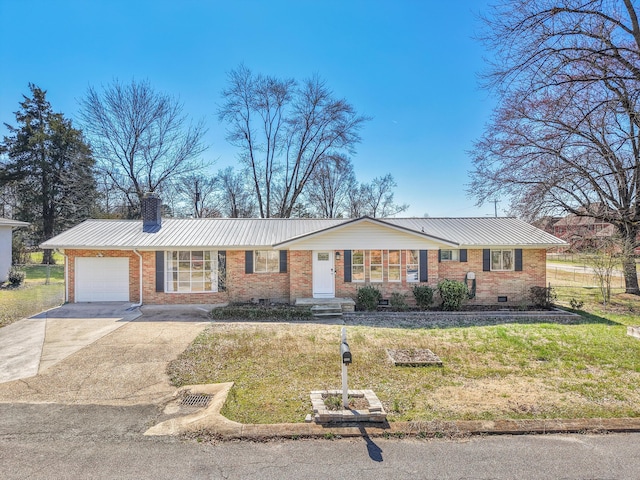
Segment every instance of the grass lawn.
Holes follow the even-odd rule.
[[[49,267],[49,284],[46,284],[47,274],[47,265],[33,265],[25,266],[26,279],[23,285],[17,288],[0,287],[0,327],[7,325],[21,319],[35,314],[63,303],[64,299],[64,267],[60,265],[53,265]]]
[[[372,388],[384,404],[390,421],[527,418],[640,417],[640,341],[626,335],[626,325],[639,325],[640,299],[620,293],[615,294],[615,303],[606,308],[598,304],[592,288],[558,287],[558,303],[568,305],[570,298],[583,298],[584,316],[573,324],[534,322],[501,324],[453,325],[449,328],[436,328],[417,322],[414,328],[402,328],[389,324],[347,325],[348,339],[355,360],[349,370],[349,387],[355,389]],[[341,326],[304,323],[267,323],[230,322],[212,324],[181,356],[169,365],[168,372],[175,385],[226,382],[235,382],[222,413],[230,419],[244,423],[302,422],[311,409],[310,390],[341,388],[339,346]],[[385,354],[387,349],[430,349],[442,359],[444,367],[392,367]]]

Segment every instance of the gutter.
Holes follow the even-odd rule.
[[[142,257],[138,251],[137,249],[133,249],[133,251],[139,258],[139,303],[131,305],[133,306],[131,307],[138,307],[142,306],[143,302],[143,261]]]
[[[68,303],[69,301],[69,292],[68,271],[68,257],[64,250],[65,249],[59,249],[58,252],[62,254],[64,258],[64,276],[65,290],[65,294],[64,303]]]

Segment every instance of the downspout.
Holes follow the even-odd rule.
[[[138,253],[137,249],[133,249],[133,251],[139,258],[139,303],[131,305],[133,306],[131,307],[138,307],[142,306],[143,302],[143,261],[142,256]]]
[[[68,303],[69,301],[69,293],[68,270],[68,257],[64,250],[65,249],[58,249],[58,251],[64,258],[64,276],[65,290],[65,294],[64,303]]]

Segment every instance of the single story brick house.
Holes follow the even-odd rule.
[[[527,301],[530,287],[546,285],[546,249],[565,245],[563,241],[516,218],[445,218],[269,219],[162,219],[160,213],[161,199],[150,194],[143,201],[142,220],[88,220],[43,243],[40,247],[58,249],[65,257],[66,301],[71,302],[126,301],[143,304],[212,304],[229,301],[293,302],[303,298],[355,298],[358,288],[368,284],[377,285],[386,299],[394,292],[406,293],[408,302],[413,301],[412,286],[421,284],[435,287],[441,279],[465,280],[476,293],[471,302],[481,304],[519,304]]]

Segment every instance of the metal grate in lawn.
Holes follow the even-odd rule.
[[[200,407],[207,407],[209,404],[212,397],[211,395],[203,394],[189,394],[184,396],[180,404],[181,406]]]

